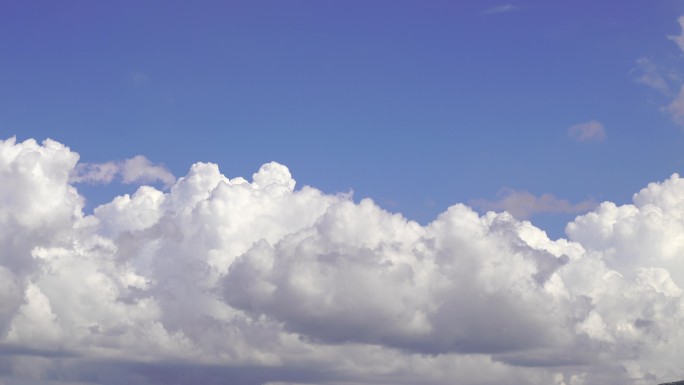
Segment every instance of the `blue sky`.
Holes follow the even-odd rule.
[[[103,162],[142,154],[167,166],[175,175],[183,175],[194,161],[216,161],[227,176],[248,175],[271,159],[287,165],[300,184],[310,184],[329,192],[354,190],[356,198],[371,197],[384,207],[425,223],[451,204],[479,199],[495,200],[502,187],[550,195],[575,203],[588,199],[627,202],[643,184],[682,171],[684,131],[659,109],[669,103],[668,97],[634,80],[640,75],[637,60],[644,57],[664,70],[680,70],[683,55],[668,37],[680,33],[677,17],[684,10],[681,1],[624,1],[618,7],[610,3],[543,1],[509,4],[477,1],[424,3],[412,1],[342,2],[138,2],[106,4],[87,2],[5,2],[1,11],[2,55],[0,130],[7,136],[57,139],[81,154],[83,162]],[[568,138],[567,127],[592,120],[602,123],[608,136],[602,143],[577,143]],[[547,225],[554,236],[562,236],[562,223],[575,214],[554,219],[541,214],[531,220]]]
[[[0,2],[0,385],[132,385],[183,384],[294,385],[498,384],[507,385],[648,385],[684,379],[684,177],[684,52],[684,2],[668,0],[585,1],[351,1],[6,1]]]

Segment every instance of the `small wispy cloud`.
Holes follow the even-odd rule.
[[[156,165],[144,156],[139,155],[132,158],[116,162],[112,161],[103,163],[79,163],[73,171],[70,177],[70,181],[74,183],[101,184],[109,184],[118,176],[124,184],[145,183],[152,183],[161,182],[167,187],[173,184],[176,180],[175,176],[167,169],[162,165]]]
[[[668,95],[671,91],[670,83],[675,80],[679,80],[679,76],[673,71],[665,71],[650,59],[643,57],[636,60],[636,67],[632,72],[637,75],[634,80],[638,83],[647,86],[656,90],[663,94]]]
[[[70,176],[70,180],[75,183],[102,184],[108,184],[112,182],[115,177],[119,172],[119,165],[114,162],[107,162],[105,163],[82,163],[78,164]]]
[[[682,30],[680,34],[679,35],[671,36],[667,37],[676,43],[682,52],[684,52],[684,16],[680,16],[678,20],[680,26]]]
[[[678,96],[668,105],[662,108],[662,111],[670,115],[671,119],[678,125],[684,126],[684,85],[682,85],[679,92]]]
[[[134,85],[139,86],[150,83],[150,79],[149,76],[140,70],[136,70],[129,75],[128,79],[130,83]]]
[[[669,104],[660,110],[670,115],[672,121],[681,126],[684,126],[684,85],[680,79],[677,79],[679,84],[679,92]],[[681,30],[682,30],[679,35],[671,36],[667,37],[675,43],[683,53],[684,51],[684,16],[680,16],[678,20]]]
[[[596,207],[597,203],[592,199],[588,199],[578,203],[574,204],[564,199],[560,199],[551,194],[544,194],[537,196],[527,191],[516,190],[509,188],[504,188],[496,195],[499,199],[495,201],[491,201],[483,199],[471,200],[471,205],[481,210],[490,211],[506,211],[518,219],[526,219],[535,214],[542,213],[554,213],[577,214],[586,212]]]
[[[511,12],[516,10],[520,8],[519,7],[514,5],[508,4],[503,4],[501,5],[493,6],[488,8],[482,12],[482,13],[486,15],[499,14]]]
[[[606,135],[604,125],[598,121],[592,120],[587,122],[574,125],[569,127],[567,131],[568,132],[568,136],[574,140],[581,142],[600,142],[606,139]]]
[[[669,100],[666,105],[659,108],[661,112],[668,115],[675,124],[684,127],[684,75],[673,66],[665,66],[648,58],[643,57],[636,60],[636,66],[630,73],[635,75],[634,80],[638,83],[649,87],[657,91],[663,95]],[[666,37],[675,43],[680,50],[684,53],[684,15],[677,19],[682,32],[678,35],[672,35]]]

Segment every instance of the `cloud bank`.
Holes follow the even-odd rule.
[[[368,198],[356,203],[349,195],[328,195],[308,185],[298,189],[287,167],[276,163],[264,164],[250,179],[224,177],[216,164],[196,163],[165,192],[147,185],[96,208],[91,216],[83,213],[84,199],[69,179],[78,165],[78,154],[56,141],[0,141],[0,311],[0,381],[6,384],[457,384],[564,385],[651,384],[682,377],[684,353],[684,180],[675,174],[665,181],[651,184],[633,196],[633,204],[619,206],[607,201],[567,225],[568,239],[550,240],[543,231],[504,212],[480,215],[465,205],[456,204],[424,226],[382,209]]]

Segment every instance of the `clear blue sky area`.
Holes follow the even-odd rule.
[[[300,186],[308,184],[329,192],[354,190],[355,198],[371,197],[382,206],[425,224],[451,204],[483,199],[494,200],[504,187],[539,195],[547,193],[574,203],[589,199],[627,203],[642,186],[684,170],[684,130],[664,109],[678,94],[684,67],[682,52],[669,37],[682,34],[677,18],[684,12],[682,1],[530,1],[508,4],[485,1],[127,1],[101,2],[85,1],[47,2],[4,1],[0,3],[0,137],[56,139],[80,153],[83,162],[119,160],[142,154],[182,177],[194,161],[216,162],[226,176],[250,176],[263,163],[274,160],[288,166]],[[568,136],[569,127],[595,120],[606,130],[604,140],[577,141]],[[575,214],[541,214],[530,218],[553,236],[561,236],[564,223]],[[648,70],[666,80],[667,90],[639,81]],[[103,187],[82,187],[95,203],[103,192]],[[113,190],[134,190],[131,186],[113,186]]]

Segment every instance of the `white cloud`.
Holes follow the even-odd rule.
[[[172,185],[176,179],[164,166],[154,165],[146,158],[143,156],[139,155],[132,158],[125,160],[122,165],[120,171],[123,182],[128,184],[133,183],[150,183],[159,181],[168,186]]]
[[[504,210],[508,212],[518,219],[525,219],[537,213],[567,213],[571,214],[587,212],[598,205],[594,200],[590,199],[574,204],[566,200],[558,198],[551,194],[544,194],[537,196],[529,192],[516,190],[507,188],[499,192],[500,199],[496,201],[490,201],[481,199],[471,201],[472,205],[483,210]]]
[[[108,184],[112,182],[116,176],[120,176],[123,183],[127,184],[142,183],[149,183],[162,182],[164,186],[169,187],[174,183],[176,179],[174,175],[162,165],[155,165],[144,156],[139,155],[120,162],[92,163],[79,163],[72,172],[69,180],[73,183]]]
[[[467,206],[456,204],[425,226],[384,210],[370,200],[355,202],[348,195],[328,195],[308,186],[297,189],[288,169],[276,163],[265,164],[250,180],[223,176],[216,165],[197,163],[165,193],[148,186],[96,208],[92,216],[82,215],[83,199],[67,179],[77,164],[78,155],[55,141],[17,143],[14,139],[0,141],[0,320],[0,376],[6,383],[78,383],[86,379],[105,384],[220,383],[229,377],[236,384],[288,383],[347,384],[574,384],[651,384],[682,376],[678,363],[684,359],[684,259],[684,181],[677,174],[661,183],[652,183],[633,197],[634,204],[618,206],[608,201],[567,225],[568,239],[550,240],[543,231],[506,213],[479,215]],[[532,199],[534,207],[574,207],[552,197]]]
[[[514,5],[508,4],[503,4],[501,5],[494,6],[487,8],[484,12],[483,10],[483,14],[498,14],[511,12],[516,10],[520,8],[519,7]]]
[[[605,130],[603,124],[595,120],[592,120],[587,122],[574,125],[569,127],[567,131],[570,138],[577,141],[584,142],[599,142],[605,140],[606,136]]]

